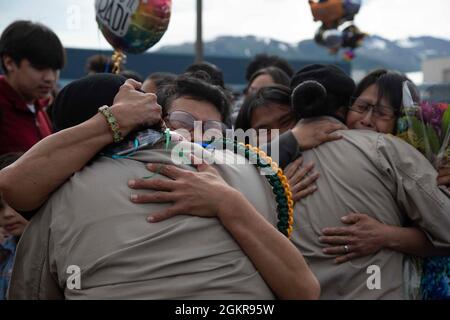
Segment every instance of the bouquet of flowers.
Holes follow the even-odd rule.
[[[410,91],[410,83],[406,81],[403,87],[403,115],[398,119],[397,130],[397,135],[423,153],[436,169],[446,165],[450,165],[450,108],[449,104],[443,103],[430,103],[424,102],[419,105],[415,104]],[[409,298],[416,298],[420,297],[426,300],[433,299],[446,300],[450,300],[450,256],[444,256],[442,257],[434,257],[422,259],[413,259],[412,257],[406,260],[408,265],[405,268],[405,276],[407,284],[407,290]],[[416,281],[419,276],[421,281]]]
[[[415,104],[410,91],[408,82],[405,82],[403,89],[403,103],[404,111],[403,116],[399,118],[397,128],[398,136],[412,145],[427,157],[428,160],[434,165],[436,169],[450,163],[450,108],[448,103],[433,103],[424,102],[420,105]]]

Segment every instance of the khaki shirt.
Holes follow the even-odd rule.
[[[9,299],[245,299],[274,299],[273,295],[249,259],[230,235],[216,218],[204,218],[182,215],[154,224],[146,222],[146,217],[152,213],[168,207],[168,204],[132,204],[129,199],[132,191],[127,185],[127,180],[152,175],[145,167],[145,163],[154,162],[171,163],[170,151],[160,150],[142,150],[133,155],[131,159],[114,160],[102,156],[76,174],[53,194],[46,204],[31,221],[19,244],[9,292]],[[243,193],[264,217],[275,225],[276,204],[270,187],[253,165],[217,165],[218,169],[228,183]],[[80,281],[81,289],[69,289],[67,283],[71,274],[69,266],[78,266],[81,270]],[[226,157],[235,157],[230,153],[226,153]],[[188,165],[183,167],[192,170]]]
[[[318,191],[297,203],[295,207],[295,226],[292,239],[304,256],[321,285],[321,299],[403,299],[402,289],[403,279],[402,267],[404,258],[402,253],[390,250],[382,250],[373,255],[355,259],[339,265],[335,264],[333,257],[322,252],[325,245],[319,242],[322,228],[342,226],[341,217],[353,212],[365,213],[383,223],[394,226],[403,226],[408,219],[423,229],[436,247],[450,249],[450,195],[446,190],[438,188],[436,180],[437,173],[431,165],[421,154],[408,144],[395,137],[367,131],[353,130],[341,131],[343,139],[325,144],[303,153],[304,163],[315,162],[315,168],[321,175],[317,182]],[[379,267],[381,284],[379,289],[369,289],[370,284],[374,284],[370,266]]]

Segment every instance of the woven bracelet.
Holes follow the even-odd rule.
[[[113,136],[113,140],[115,143],[119,142],[123,140],[123,137],[121,133],[120,128],[116,119],[110,110],[110,107],[105,105],[99,108],[98,111],[105,117],[108,124],[112,132]]]

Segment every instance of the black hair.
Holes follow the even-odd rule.
[[[209,82],[220,87],[225,88],[223,73],[221,69],[215,65],[211,63],[207,62],[201,62],[199,63],[195,63],[190,65],[185,71],[186,74],[190,74],[194,73],[198,71],[202,71],[206,72],[209,76],[210,77],[210,81]]]
[[[132,79],[142,83],[143,82],[143,78],[138,72],[131,70],[122,70],[119,74],[128,79]]]
[[[89,72],[98,73],[111,73],[113,69],[113,64],[111,58],[105,55],[99,54],[91,56],[87,59],[87,60],[85,68],[86,73],[91,73]]]
[[[322,116],[330,116],[344,122],[342,111],[348,106],[355,88],[355,83],[342,69],[334,65],[314,64],[306,66],[300,70],[292,77],[291,84],[292,94],[291,103],[295,111],[300,118],[306,118]]]
[[[254,110],[261,107],[266,107],[273,103],[285,105],[290,107],[291,91],[289,87],[281,85],[274,85],[266,87],[260,88],[258,91],[247,96],[243,103],[235,122],[235,129],[247,130],[253,127],[251,125],[251,121],[252,115]],[[291,117],[296,118],[295,114],[293,112]]]
[[[177,75],[172,73],[164,72],[156,72],[151,74],[145,79],[148,80],[152,80],[154,83],[156,88],[158,88],[161,86],[167,85],[171,83],[176,79]]]
[[[214,105],[221,115],[222,122],[229,123],[230,105],[228,98],[223,89],[219,86],[214,85],[210,83],[205,79],[202,79],[202,76],[209,76],[205,72],[201,71],[194,74],[197,76],[189,75],[179,75],[172,84],[166,86],[162,95],[162,98],[158,101],[162,107],[163,115],[167,115],[167,111],[171,103],[175,100],[183,96],[188,96],[201,101],[207,101]]]
[[[106,73],[97,73],[74,81],[64,87],[59,93],[55,100],[52,112],[53,125],[56,131],[72,127],[81,123],[91,118],[98,112],[98,108],[104,105],[112,106],[114,99],[120,88],[126,80],[123,76]]]
[[[289,86],[290,84],[290,77],[281,69],[277,67],[272,66],[268,66],[270,67],[260,69],[252,75],[245,90],[246,93],[250,87],[250,86],[254,80],[258,77],[262,75],[269,75],[273,80],[275,84],[277,84],[285,86]]]
[[[403,96],[403,85],[405,81],[408,81],[408,85],[414,102],[419,103],[420,101],[420,95],[417,88],[407,76],[401,73],[394,71],[383,69],[377,69],[365,76],[359,83],[356,88],[353,96],[353,100],[357,98],[368,88],[373,85],[376,85],[378,89],[378,103],[384,98],[388,100],[390,105],[394,110],[397,116],[399,116],[401,111]]]
[[[287,60],[278,56],[274,55],[261,54],[257,54],[251,61],[247,67],[245,76],[248,83],[252,77],[254,73],[261,69],[266,68],[272,66],[276,67],[282,70],[287,74],[289,78],[293,76],[294,72],[293,68],[292,68]]]
[[[4,30],[0,38],[0,57],[3,69],[6,74],[8,73],[3,60],[4,56],[10,56],[18,66],[23,59],[29,60],[32,66],[38,69],[44,69],[49,68],[54,70],[58,70],[64,67],[66,60],[66,56],[65,51],[61,42],[55,33],[47,27],[39,23],[34,23],[30,21],[20,20],[12,23]]]

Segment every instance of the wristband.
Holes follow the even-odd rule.
[[[115,143],[119,142],[123,140],[123,137],[121,133],[120,128],[116,119],[112,113],[110,109],[110,107],[105,105],[105,106],[100,107],[98,110],[105,118],[112,132],[113,136],[113,140]]]

